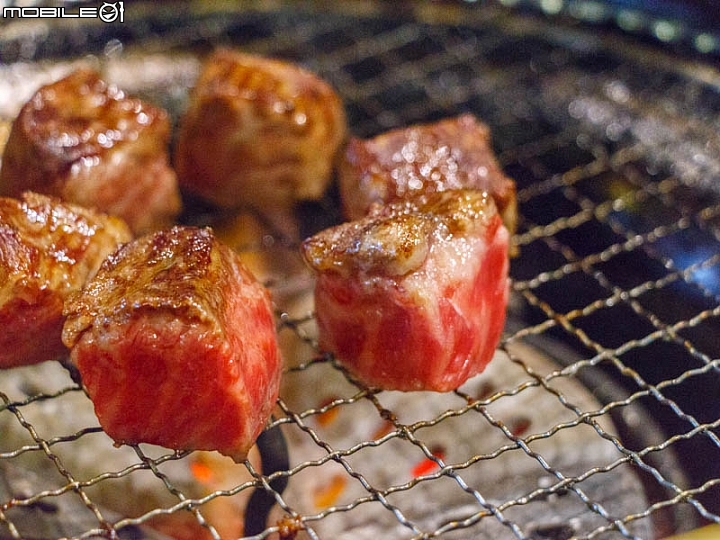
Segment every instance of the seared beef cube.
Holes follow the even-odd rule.
[[[175,173],[169,166],[168,148],[170,132],[170,120],[166,111],[135,98],[128,97],[123,91],[101,79],[98,73],[89,69],[79,69],[60,80],[40,88],[23,107],[12,125],[0,168],[0,195],[18,197],[23,191],[30,190],[121,217],[126,221],[135,234],[170,226],[179,212],[181,204]]]
[[[367,217],[322,231],[309,239],[302,246],[305,259],[316,272],[315,307],[321,349],[335,354],[338,360],[367,385],[392,390],[424,390],[445,391],[455,389],[472,376],[481,372],[492,358],[503,329],[508,298],[508,254],[509,234],[497,212],[492,199],[487,193],[473,190],[451,190],[431,194],[419,199],[374,206]]]
[[[346,120],[342,102],[331,86],[314,74],[291,63],[222,48],[209,57],[191,95],[188,108],[181,120],[175,156],[175,162],[181,186],[186,191],[224,208],[247,206],[263,209],[272,208],[287,209],[297,201],[318,199],[324,194],[331,179],[335,155],[346,134]]]
[[[87,287],[68,301],[63,337],[92,400],[101,426],[117,443],[150,443],[181,450],[214,450],[242,461],[267,422],[278,395],[282,365],[276,338],[270,294],[242,264],[237,254],[214,237],[211,230],[179,226],[148,235],[126,245],[110,256]]]

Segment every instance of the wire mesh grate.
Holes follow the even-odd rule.
[[[492,6],[418,4],[406,13],[369,3],[318,9],[272,3],[255,8],[196,12],[133,4],[126,12],[126,26],[107,25],[53,32],[0,34],[4,66],[0,66],[0,135],[33,85],[71,67],[74,58],[98,63],[123,86],[163,104],[177,117],[202,55],[216,45],[229,45],[297,61],[331,81],[345,101],[353,134],[366,137],[391,128],[471,111],[490,125],[499,160],[517,183],[521,220],[511,267],[513,291],[504,341],[487,371],[454,392],[443,394],[380,392],[353,379],[333,357],[317,353],[309,285],[295,245],[268,228],[236,245],[240,252],[268,270],[267,283],[276,297],[279,334],[287,362],[281,397],[267,431],[282,431],[290,460],[271,469],[254,452],[245,464],[235,465],[209,452],[174,452],[145,445],[115,448],[102,432],[72,366],[56,362],[4,372],[0,379],[0,538],[441,538],[492,538],[563,539],[658,538],[708,522],[720,522],[720,380],[720,252],[718,172],[720,168],[720,100],[717,74],[610,33],[605,34]],[[339,219],[334,193],[301,211],[306,234]],[[265,494],[275,507],[256,532],[244,530],[244,515],[255,493]]]

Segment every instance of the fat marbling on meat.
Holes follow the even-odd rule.
[[[118,443],[152,443],[177,450],[216,450],[237,460],[243,460],[267,421],[278,395],[282,365],[277,342],[270,294],[243,265],[236,253],[215,238],[211,229],[177,226],[142,237],[124,246],[106,260],[92,281],[66,303],[63,341],[71,350],[71,359],[78,368],[104,431]]]
[[[315,308],[320,348],[335,355],[337,359],[366,384],[390,390],[424,390],[445,391],[457,388],[470,377],[481,372],[493,356],[503,330],[508,294],[508,255],[509,235],[489,194],[475,190],[449,190],[429,194],[420,198],[372,206],[368,216],[321,231],[303,243],[302,249],[306,262],[316,271]]]
[[[169,164],[170,119],[166,111],[140,99],[129,96],[116,86],[103,80],[97,71],[81,67],[61,79],[40,88],[22,108],[11,126],[0,169],[0,195],[18,197],[23,191],[30,190],[121,217],[126,221],[136,235],[170,226],[180,211],[181,201],[175,173]]]
[[[105,257],[116,250],[119,245],[132,239],[129,229],[121,219],[42,195],[28,192],[19,199],[0,197],[0,329],[0,369],[52,360],[68,353],[61,340],[63,303],[71,293],[82,288],[98,269]]]
[[[361,218],[375,202],[390,202],[419,195],[452,189],[472,188],[489,192],[493,198],[506,227],[512,233],[516,232],[517,208],[515,184],[502,170],[492,149],[490,128],[472,115],[467,113],[459,116],[392,130],[368,139],[350,138],[338,166],[340,192],[346,217],[351,220]]]

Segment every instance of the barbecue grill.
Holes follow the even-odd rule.
[[[244,536],[255,538],[481,538],[570,539],[660,538],[720,520],[720,72],[716,69],[720,39],[701,17],[680,25],[681,16],[594,2],[473,2],[302,4],[271,1],[206,7],[190,3],[125,3],[124,22],[16,20],[0,25],[0,141],[21,104],[40,86],[84,62],[99,66],[113,83],[166,107],[177,120],[204,54],[221,45],[295,61],[329,80],[344,99],[353,135],[364,137],[399,127],[471,111],[492,128],[494,145],[504,170],[517,181],[521,217],[511,264],[512,292],[508,322],[499,350],[488,370],[449,394],[381,392],[356,381],[333,356],[317,352],[309,281],[302,270],[296,243],[267,224],[256,238],[234,246],[243,253],[284,260],[266,283],[276,297],[278,329],[287,358],[283,390],[270,423],[248,461],[233,467],[213,456],[140,446],[116,448],[101,432],[74,368],[62,361],[0,373],[0,538],[168,538],[179,522],[209,538],[226,538],[227,523],[244,521]],[[333,190],[321,201],[302,205],[298,212],[305,235],[342,219]],[[207,209],[191,206],[182,220],[197,224],[214,223]],[[147,492],[141,504],[129,499]]]

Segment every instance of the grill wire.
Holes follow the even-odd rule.
[[[278,329],[298,354],[288,362],[285,387],[269,429],[280,429],[289,441],[289,465],[268,475],[251,459],[237,481],[196,494],[174,477],[174,465],[200,471],[195,454],[133,447],[130,461],[121,467],[97,462],[91,473],[60,455],[81,455],[103,435],[91,419],[69,433],[39,414],[69,414],[65,402],[87,401],[71,367],[62,367],[49,387],[30,379],[13,387],[26,368],[0,375],[0,429],[18,429],[26,439],[13,445],[0,435],[0,538],[27,538],[26,521],[49,520],[58,528],[44,538],[163,538],[146,525],[178,517],[199,525],[208,538],[225,538],[212,505],[246,497],[256,489],[268,491],[278,505],[258,538],[340,538],[336,528],[355,531],[347,538],[490,538],[568,539],[655,538],[720,519],[720,230],[720,197],[716,185],[720,172],[720,80],[716,72],[618,36],[487,5],[420,4],[401,13],[365,4],[349,4],[359,10],[294,8],[273,2],[254,9],[196,12],[128,4],[123,25],[96,25],[54,33],[2,34],[3,94],[29,72],[48,74],[53,64],[89,54],[110,66],[132,56],[172,58],[165,73],[122,81],[178,113],[197,66],[180,60],[222,44],[297,61],[331,81],[345,101],[353,134],[366,137],[392,128],[471,111],[490,125],[499,160],[517,183],[521,222],[514,240],[520,251],[511,263],[512,293],[508,325],[490,375],[438,399],[438,406],[413,414],[414,398],[366,388],[314,347],[312,314],[278,304]],[[127,480],[155,483],[170,499],[129,518],[107,510],[100,494]],[[303,209],[305,234],[340,219],[332,193],[326,200]],[[268,231],[256,245],[237,246],[244,251],[295,253],[295,247]],[[512,478],[514,469],[533,468],[532,483],[503,491],[502,482]],[[624,478],[640,486],[638,497],[626,498],[611,489]],[[557,410],[549,424],[536,419],[535,402]],[[413,473],[391,481],[377,471],[409,469]],[[462,494],[464,503],[443,511],[444,500]],[[7,121],[14,105],[3,95],[0,110]],[[267,283],[275,293],[293,285],[282,279]],[[566,502],[574,509],[571,517],[552,513]],[[385,430],[361,437],[367,425],[383,425]],[[122,450],[105,441],[102,456]],[[533,355],[551,359],[551,363],[536,364]],[[289,489],[273,490],[280,479]],[[595,462],[592,448],[603,448]]]

